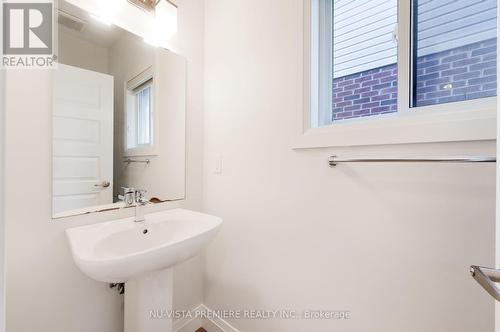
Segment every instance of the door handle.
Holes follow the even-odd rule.
[[[495,299],[500,302],[500,292],[498,288],[495,284],[496,282],[500,282],[500,270],[482,267],[476,266],[471,266],[470,271],[473,278]]]
[[[94,185],[94,187],[107,188],[110,186],[110,182],[108,181],[104,181],[100,183]]]

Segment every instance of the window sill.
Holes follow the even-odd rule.
[[[137,148],[133,148],[125,150],[124,153],[123,157],[125,158],[130,157],[139,157],[154,156],[158,156],[159,154],[159,149],[155,144],[154,146]]]
[[[336,147],[381,145],[465,141],[490,140],[496,139],[496,108],[492,107],[480,110],[428,112],[413,111],[390,114],[376,118],[369,118],[347,121],[319,128],[311,128],[301,132],[296,138],[292,145],[292,149],[302,149]]]

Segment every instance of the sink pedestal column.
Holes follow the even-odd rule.
[[[172,308],[173,272],[171,268],[160,271],[150,272],[136,279],[129,280],[125,285],[125,293],[124,300],[125,304],[124,321],[124,332],[172,332]]]

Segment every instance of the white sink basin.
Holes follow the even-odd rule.
[[[113,283],[126,282],[148,272],[166,269],[195,255],[209,243],[222,224],[222,220],[217,217],[182,209],[174,209],[146,215],[146,221],[137,223],[131,218],[67,229],[66,231],[75,263],[88,276],[99,281]]]
[[[67,229],[66,233],[70,244],[72,255],[77,266],[88,276],[99,281],[113,283],[125,282],[125,293],[124,332],[172,332],[172,317],[157,317],[159,311],[171,312],[172,305],[173,276],[171,267],[195,255],[211,241],[221,226],[222,220],[217,217],[182,209],[174,209],[146,215],[145,222],[137,223],[131,218],[86,226]]]

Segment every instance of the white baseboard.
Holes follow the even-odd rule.
[[[193,319],[186,318],[182,318],[174,321],[173,326],[173,331],[176,332],[194,332],[197,330],[201,327],[203,327],[203,320],[199,318],[191,318]],[[192,310],[193,311],[200,310],[201,308],[201,304],[200,306]]]
[[[198,313],[198,315],[193,315],[194,317],[190,319],[186,318],[182,318],[175,321],[173,325],[173,332],[194,332],[202,326],[207,332],[241,332],[226,321],[217,315],[213,313],[213,311],[204,305],[202,304],[190,311]],[[202,313],[208,313],[211,312],[211,314],[199,314]]]

